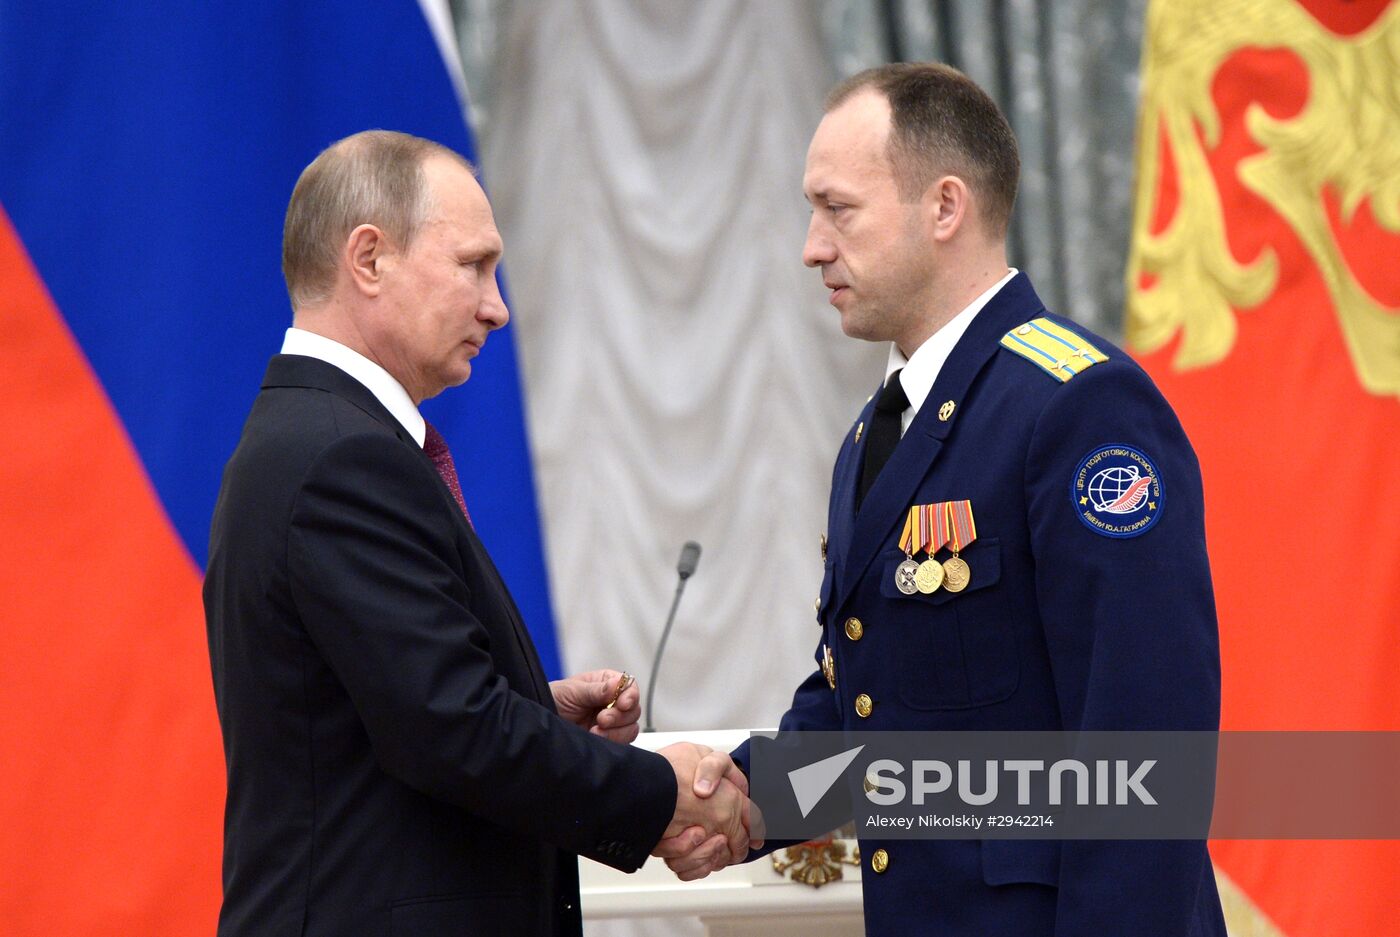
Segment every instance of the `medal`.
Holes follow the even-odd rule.
[[[926,535],[922,543],[929,557],[918,568],[915,583],[917,590],[923,594],[933,594],[942,584],[945,577],[945,567],[934,558],[936,554],[948,540],[947,512],[943,508],[943,503],[924,505],[919,508]]]
[[[944,580],[945,572],[943,565],[934,559],[930,558],[919,564],[915,577],[915,584],[918,591],[923,594],[931,594],[939,588]]]
[[[946,514],[949,521],[949,539],[948,544],[953,553],[952,557],[944,562],[944,586],[951,592],[960,592],[970,584],[971,571],[967,563],[959,557],[959,553],[977,538],[970,500],[948,502]]]
[[[919,565],[913,559],[913,553],[916,548],[915,540],[916,530],[922,526],[921,510],[919,506],[914,506],[909,509],[899,545],[906,555],[906,559],[897,566],[895,573],[895,586],[902,594],[911,595],[918,591],[916,581]]]
[[[955,555],[944,563],[945,585],[949,592],[957,593],[965,589],[970,580],[970,569],[965,561]]]
[[[896,569],[895,582],[897,588],[902,594],[911,595],[917,593],[917,577],[919,565],[910,558],[900,563]]]

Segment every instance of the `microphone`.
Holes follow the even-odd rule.
[[[697,567],[701,551],[700,545],[694,541],[688,541],[683,546],[677,566],[678,582],[672,605],[661,636],[654,658],[647,691],[644,732],[655,732],[651,719],[652,703],[659,667],[686,581],[693,575]]]
[[[688,541],[683,546],[677,567],[678,576],[682,582],[695,573],[702,547],[696,542]]]

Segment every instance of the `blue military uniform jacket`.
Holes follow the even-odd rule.
[[[1148,376],[1122,350],[1045,310],[1024,273],[1007,283],[972,321],[858,512],[856,494],[873,403],[868,403],[846,437],[835,462],[819,609],[818,664],[830,648],[831,673],[818,669],[798,688],[782,730],[1216,730],[1219,716],[1218,636],[1205,542],[1200,468],[1179,422]],[[1201,841],[931,841],[861,837],[866,925],[869,935],[1072,937],[1225,935],[1207,846]],[[978,538],[960,553],[972,573],[964,591],[904,594],[896,586],[900,534],[910,505],[970,500]]]

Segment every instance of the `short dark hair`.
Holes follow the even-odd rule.
[[[887,152],[902,201],[917,201],[937,177],[949,173],[963,177],[982,204],[983,220],[994,234],[1004,236],[1009,225],[1018,184],[1020,164],[1017,143],[1007,120],[991,97],[961,71],[942,63],[893,63],[860,72],[837,85],[826,98],[826,110],[830,112],[858,92],[869,88],[883,94],[890,104],[892,127]]]
[[[363,223],[378,225],[401,249],[409,246],[430,211],[429,192],[421,165],[432,156],[448,157],[474,173],[474,168],[460,154],[434,141],[394,131],[368,130],[346,137],[330,145],[303,171],[293,191],[285,217],[282,255],[284,275],[294,309],[326,300],[334,281],[338,254],[350,232]]]

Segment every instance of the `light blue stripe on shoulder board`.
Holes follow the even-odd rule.
[[[1043,371],[1062,383],[1092,366],[1107,360],[1108,356],[1082,336],[1041,316],[1006,333],[1000,341],[1001,346],[1035,364]]]

